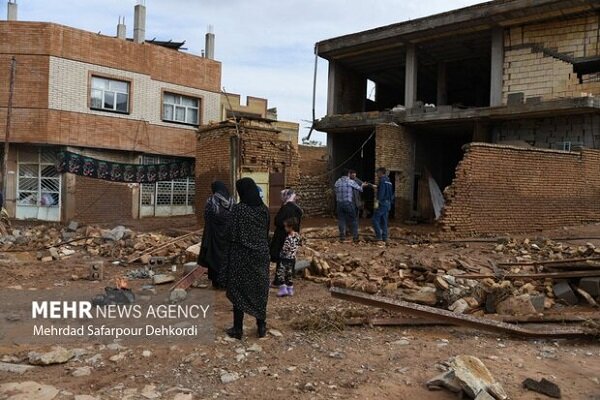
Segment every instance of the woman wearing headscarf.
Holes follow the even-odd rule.
[[[205,205],[204,218],[205,223],[202,238],[200,253],[198,259],[198,264],[208,268],[208,277],[212,282],[213,288],[224,288],[225,277],[223,271],[223,264],[224,258],[228,249],[228,243],[226,233],[227,224],[234,203],[225,184],[220,181],[214,181],[211,186],[212,195],[207,200]]]
[[[284,222],[289,219],[295,219],[298,223],[298,230],[300,227],[300,222],[304,211],[296,204],[296,193],[291,189],[285,189],[281,191],[282,205],[274,219],[275,230],[270,245],[270,251],[271,261],[276,263],[276,271],[280,271],[282,267],[281,266],[280,255],[287,233],[284,226]],[[272,286],[279,287],[285,283],[279,281],[278,276],[283,276],[276,273]]]
[[[266,333],[266,312],[269,288],[269,245],[268,241],[269,227],[269,211],[259,195],[258,187],[251,178],[242,178],[236,182],[236,188],[241,202],[233,206],[230,221],[228,225],[228,234],[229,246],[226,271],[227,275],[226,292],[228,298],[233,305],[234,326],[226,331],[230,337],[241,339],[243,334],[243,322],[244,314],[249,314],[257,319],[258,337],[264,337]]]

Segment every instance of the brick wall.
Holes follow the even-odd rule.
[[[80,176],[75,176],[71,174],[66,174],[68,182],[74,178],[73,191],[74,208],[69,208],[64,211],[69,219],[74,219],[83,223],[110,223],[119,224],[135,218],[132,214],[132,206],[134,199],[133,188],[124,183],[117,183]],[[69,190],[69,185],[68,183],[67,190]]]
[[[10,59],[15,54],[17,61],[17,68],[11,138],[14,143],[49,144],[135,151],[174,156],[194,156],[196,127],[161,121],[162,90],[201,97],[201,123],[220,120],[220,90],[221,64],[213,60],[146,43],[140,44],[50,23],[0,21],[0,66],[5,65],[0,70],[0,141],[5,133]],[[120,114],[89,110],[89,73],[96,73],[131,80],[130,114]]]
[[[201,131],[198,135],[196,146],[195,189],[196,187],[195,200],[195,209],[199,221],[203,218],[204,206],[207,199],[211,194],[210,186],[214,181],[219,180],[224,182],[232,194],[236,191],[233,186],[231,168],[230,133],[228,128],[219,128],[217,129]]]
[[[396,171],[395,191],[396,199],[396,210],[403,219],[409,217],[412,204],[413,192],[414,160],[415,139],[413,134],[408,127],[381,124],[376,126],[375,149],[376,168],[384,167],[389,171]]]
[[[44,109],[33,109],[19,108],[13,110],[12,120],[11,141],[23,143],[39,143],[98,148],[144,152],[156,154],[190,157],[195,157],[194,149],[196,132],[192,130],[160,126],[129,119],[72,112]],[[6,109],[0,108],[0,140],[2,140],[5,131]]]
[[[185,94],[200,99],[200,120],[201,124],[220,121],[220,93],[154,80],[150,75],[133,72],[50,56],[49,69],[49,84],[47,90],[49,94],[48,108],[53,109],[98,115],[103,117],[110,116],[117,118],[133,119],[146,121],[151,124],[180,129],[196,130],[196,126],[191,126],[162,121],[162,91],[168,91]],[[129,114],[110,113],[89,109],[89,96],[90,76],[94,74],[126,80],[130,82]]]
[[[295,187],[299,181],[298,152],[290,142],[281,138],[278,131],[269,123],[253,121],[241,121],[240,126],[240,158],[238,166],[239,171],[254,172],[281,172],[285,174],[285,185]],[[210,194],[210,185],[215,180],[221,180],[227,184],[232,194],[234,193],[232,180],[231,159],[232,155],[230,149],[231,137],[235,137],[236,133],[235,125],[231,122],[223,122],[200,129],[197,139],[196,152],[196,207],[198,218],[201,219],[205,201]]]
[[[188,87],[216,92],[220,92],[221,74],[221,62],[147,43],[139,44],[95,33],[46,22],[0,21],[0,54],[16,54],[53,56],[148,75],[154,80],[176,84]]]
[[[581,84],[571,64],[540,50],[541,48],[573,58],[594,57],[600,55],[599,34],[599,19],[593,16],[563,19],[536,24],[512,27],[506,30],[505,38],[504,88],[503,92],[505,104],[509,93],[524,92],[525,97],[541,97],[545,100],[567,97],[579,97],[585,94],[600,94],[600,80],[596,74],[583,75]]]
[[[458,166],[455,180],[445,193],[446,205],[440,222],[444,233],[462,236],[489,233],[525,232],[600,221],[600,151],[585,149],[580,153],[476,143],[468,147],[464,158]]]
[[[48,105],[48,74],[49,62],[48,57],[32,55],[22,55],[17,58],[17,62],[15,78],[15,91],[13,99],[13,107],[34,108],[46,108]],[[9,94],[10,70],[12,55],[0,53],[0,108],[7,107]]]
[[[310,216],[319,216],[331,214],[333,209],[333,197],[332,189],[330,184],[327,165],[328,161],[327,147],[305,146],[298,146],[299,156],[300,176],[298,184],[294,188],[299,196],[298,204],[303,208],[305,215]]]
[[[576,115],[532,119],[510,120],[496,123],[492,128],[494,142],[507,141],[524,141],[533,146],[550,149],[564,149],[563,144],[570,141],[573,145],[584,146],[590,148],[600,148],[600,115],[590,114],[578,114]]]

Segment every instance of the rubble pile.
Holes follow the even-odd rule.
[[[367,258],[345,253],[331,254],[327,243],[315,241],[308,244],[312,246],[310,266],[302,271],[305,279],[335,287],[350,289],[430,306],[441,307],[460,314],[495,314],[516,316],[537,314],[566,305],[574,305],[580,302],[595,306],[600,295],[600,277],[586,277],[568,280],[561,280],[543,276],[543,272],[560,270],[563,265],[556,261],[578,259],[588,270],[596,265],[600,271],[600,264],[590,260],[600,253],[593,244],[589,243],[584,246],[567,246],[551,240],[520,240],[508,238],[495,245],[487,262],[471,259],[466,254],[430,256],[426,248],[437,246],[433,243],[416,245],[422,252],[417,255],[408,255],[392,258],[385,247]],[[506,261],[506,268],[498,269],[492,259]],[[542,274],[541,278],[519,278],[519,274]],[[464,278],[477,275],[476,279]],[[555,262],[544,266],[543,262]],[[574,263],[566,263],[571,267]]]
[[[133,255],[140,255],[142,263],[146,264],[149,260],[150,256],[143,253],[155,248],[164,247],[152,252],[153,256],[170,258],[186,254],[186,249],[198,243],[199,239],[198,235],[192,235],[170,244],[174,237],[156,233],[137,233],[123,226],[118,226],[112,229],[105,229],[95,226],[80,226],[75,223],[70,223],[67,227],[56,224],[50,225],[40,225],[19,229],[14,229],[7,235],[0,237],[0,251],[37,251],[37,259],[44,261],[59,260],[79,252],[83,252],[90,256],[118,259],[124,259]]]
[[[573,245],[567,245],[550,239],[540,238],[532,239],[528,238],[522,239],[508,238],[498,239],[498,243],[494,248],[494,253],[501,255],[508,256],[510,261],[519,262],[541,262],[551,260],[560,260],[587,257],[600,257],[600,251],[593,243],[588,243],[579,246]]]

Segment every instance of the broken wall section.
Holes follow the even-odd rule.
[[[544,100],[549,100],[568,97],[580,97],[589,94],[600,94],[600,81],[598,72],[581,75],[581,81],[574,68],[573,61],[600,56],[599,19],[595,16],[587,16],[513,27],[505,31],[505,50],[503,103],[507,103],[508,94],[523,92],[525,98],[540,97]]]
[[[298,203],[303,210],[306,216],[316,216],[331,215],[333,208],[333,190],[330,184],[330,178],[328,172],[328,153],[326,147],[306,146],[301,145],[299,148],[299,169],[300,176],[298,184],[294,189],[299,195]]]
[[[243,120],[239,123],[240,139],[236,139],[237,133],[236,126],[233,122],[229,121],[211,125],[199,129],[196,151],[196,192],[195,201],[198,220],[202,219],[206,200],[211,194],[211,184],[216,180],[221,180],[227,185],[231,194],[235,196],[234,179],[254,173],[266,173],[270,182],[262,182],[269,186],[269,192],[275,196],[263,199],[272,207],[279,207],[279,196],[274,193],[286,186],[294,187],[298,184],[299,176],[299,167],[297,146],[292,145],[271,123],[251,120]],[[270,181],[273,174],[282,174],[283,182]],[[238,147],[239,151],[234,150]]]
[[[389,171],[395,190],[396,202],[395,200],[396,216],[405,219],[409,218],[411,213],[413,201],[413,196],[415,156],[415,138],[413,133],[409,128],[397,125],[393,124],[382,124],[376,126],[375,151],[376,168],[384,167]],[[377,178],[374,176],[374,183]]]
[[[465,236],[490,233],[520,233],[600,221],[600,150],[583,149],[580,153],[479,143],[473,143],[468,146],[464,159],[458,165],[455,179],[445,193],[446,203],[440,222],[443,232],[452,236]]]

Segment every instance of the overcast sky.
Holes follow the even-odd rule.
[[[204,46],[204,36],[208,25],[213,25],[216,36],[215,58],[223,63],[222,85],[230,92],[267,98],[270,107],[278,107],[279,119],[299,122],[301,126],[300,137],[305,136],[310,125],[312,104],[312,83],[314,60],[314,43],[321,40],[366,29],[425,16],[483,2],[474,0],[205,0],[146,0],[147,12],[146,38],[151,39],[185,41],[189,52],[200,54]],[[136,0],[62,0],[58,1],[36,0],[18,0],[20,20],[49,21],[114,36],[119,16],[125,16],[128,36],[133,34],[133,10]],[[325,114],[326,98],[327,61],[321,60],[318,66],[317,119]],[[1,0],[0,17],[6,17],[6,0]],[[323,140],[325,136],[316,134],[316,139]]]

